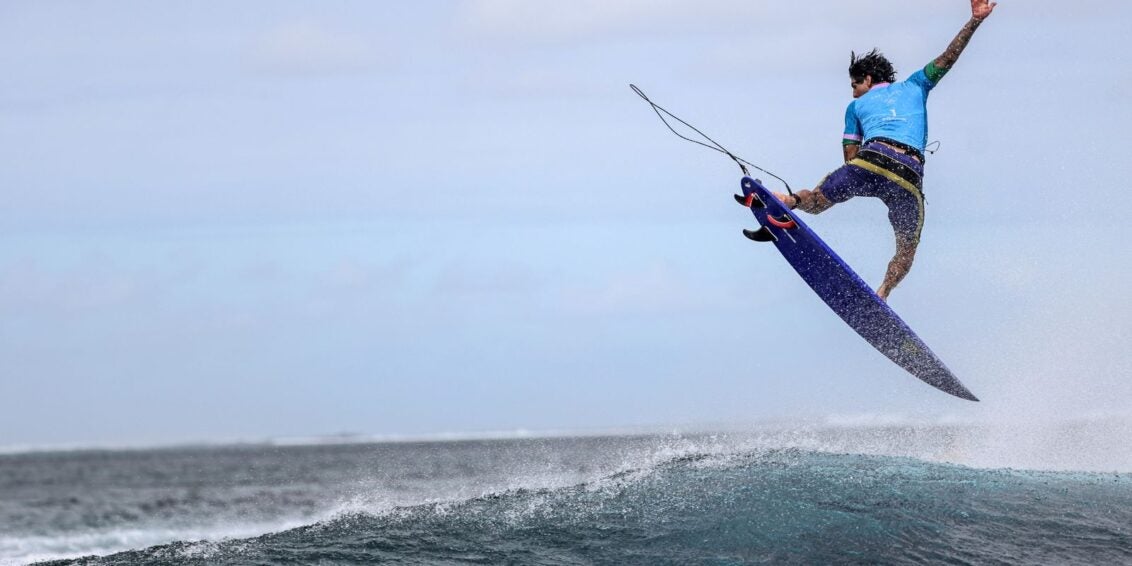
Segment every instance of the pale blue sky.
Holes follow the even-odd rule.
[[[876,414],[940,418],[1035,418],[1124,413],[1132,400],[1128,161],[1124,144],[1132,125],[1132,57],[1124,39],[1132,5],[1095,0],[1002,2],[930,101],[930,137],[943,143],[927,165],[928,218],[918,263],[891,303],[983,403],[967,404],[921,384],[875,352],[820,303],[771,247],[754,246],[738,234],[754,220],[729,199],[740,177],[728,160],[674,138],[627,86],[631,82],[735,151],[804,188],[838,165],[849,50],[883,49],[904,76],[940,53],[970,14],[963,0],[778,3],[751,2],[454,0],[426,2],[3,2],[0,12],[0,445],[170,442],[337,433],[422,434],[452,431],[579,429],[749,421],[779,417]],[[891,251],[891,235],[880,204],[854,201],[808,221],[869,282],[878,283]]]

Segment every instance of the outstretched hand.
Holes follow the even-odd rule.
[[[972,17],[978,20],[982,20],[986,18],[990,15],[997,4],[997,2],[990,2],[987,0],[971,0]]]

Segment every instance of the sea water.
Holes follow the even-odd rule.
[[[0,454],[0,564],[46,561],[82,564],[853,564],[1132,564],[1132,476],[1120,471],[1030,470],[960,464],[978,431],[948,426],[782,428],[712,434],[651,434],[413,442],[335,442],[294,445],[271,443],[150,449],[38,451]]]

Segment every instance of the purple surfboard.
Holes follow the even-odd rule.
[[[749,238],[761,241],[771,241],[801,277],[830,308],[873,347],[917,378],[949,394],[972,401],[979,401],[890,307],[834,252],[791,211],[757,180],[744,176],[741,183],[744,198],[761,227],[758,231],[744,231]]]

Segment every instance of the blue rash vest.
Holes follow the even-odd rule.
[[[903,81],[894,83],[882,83],[875,85],[866,93],[848,104],[845,117],[844,145],[860,144],[874,138],[887,138],[917,149],[922,153],[927,143],[927,113],[926,104],[928,95],[947,71],[937,68],[933,61]]]

